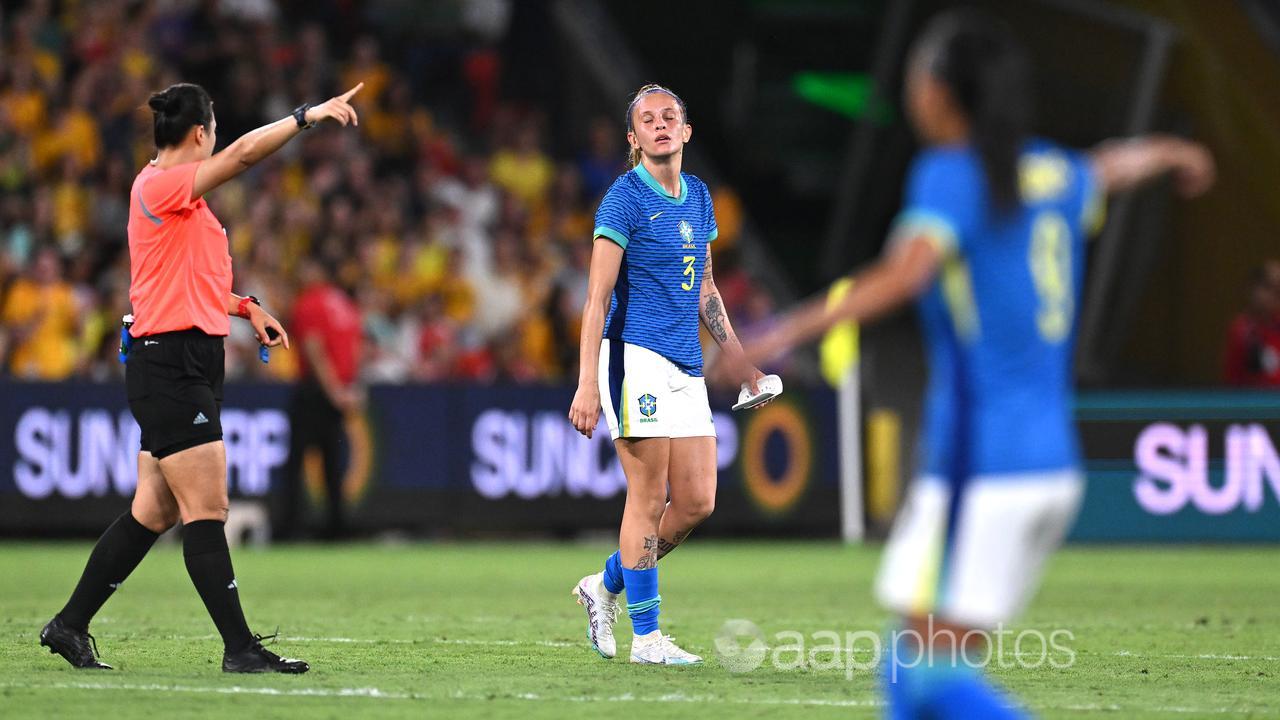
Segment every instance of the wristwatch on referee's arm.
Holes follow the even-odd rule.
[[[249,318],[249,307],[250,303],[260,306],[261,302],[254,296],[250,295],[242,297],[239,301],[236,314],[237,316],[245,319]]]
[[[306,112],[313,106],[308,103],[304,103],[293,110],[292,115],[296,122],[299,129],[305,130],[313,127],[315,123],[306,121]]]

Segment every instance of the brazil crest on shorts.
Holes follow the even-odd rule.
[[[703,362],[698,332],[701,283],[708,246],[718,235],[710,194],[704,183],[693,175],[681,173],[679,196],[670,196],[642,164],[617,178],[605,195],[597,211],[593,237],[604,237],[623,247],[624,253],[603,337],[645,347],[665,357],[690,376],[701,377]]]
[[[652,395],[647,393],[638,398],[639,409],[642,417],[639,422],[656,422],[655,415],[657,411],[657,399]]]

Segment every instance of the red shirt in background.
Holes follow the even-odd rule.
[[[134,337],[197,328],[210,335],[225,336],[229,334],[228,297],[232,287],[232,264],[225,230],[203,198],[191,199],[194,177],[200,162],[194,162],[163,169],[150,164],[139,173],[132,187],[127,231],[131,270],[130,299],[135,319],[130,332]]]
[[[1250,313],[1243,313],[1235,318],[1229,329],[1227,341],[1225,368],[1225,381],[1231,385],[1257,387],[1280,387],[1280,317],[1267,322]]]
[[[309,337],[317,338],[339,381],[346,386],[353,384],[358,376],[358,363],[362,347],[363,332],[360,314],[357,306],[345,292],[328,283],[317,283],[305,287],[296,301],[290,332],[295,343],[304,348]],[[300,371],[303,378],[315,379],[305,351],[300,354]]]

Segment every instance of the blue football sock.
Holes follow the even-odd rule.
[[[607,558],[604,565],[603,578],[603,583],[606,590],[611,593],[616,594],[621,593],[625,586],[622,564],[620,558],[620,551],[616,551]]]
[[[900,642],[885,664],[885,693],[888,704],[886,716],[892,720],[913,720],[917,718],[935,718],[939,720],[972,720],[976,719],[1013,720],[1028,717],[983,677],[982,671],[961,661],[953,663],[949,653],[943,650],[932,659],[920,656],[918,647],[912,642]]]
[[[622,568],[627,598],[627,609],[632,621],[634,631],[636,635],[646,635],[658,629],[658,619],[661,597],[658,593],[658,568],[639,570]]]
[[[915,672],[923,661],[919,656],[919,648],[913,643],[900,640],[897,646],[892,644],[892,639],[887,639],[886,645],[889,649],[889,655],[883,663],[884,673],[882,680],[887,704],[885,717],[889,720],[915,720],[922,717],[923,692],[922,673]]]
[[[933,716],[942,720],[1019,720],[1029,716],[1011,704],[1009,700],[986,680],[980,672],[976,671],[955,676],[939,683],[937,689],[932,694],[930,705],[933,710]]]

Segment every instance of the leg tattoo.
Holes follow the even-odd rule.
[[[684,530],[675,532],[670,541],[660,538],[658,540],[656,559],[661,559],[674,550],[686,539],[692,530]]]
[[[649,535],[644,538],[644,553],[635,566],[634,570],[644,570],[656,567],[658,556],[659,539],[657,535]]]

